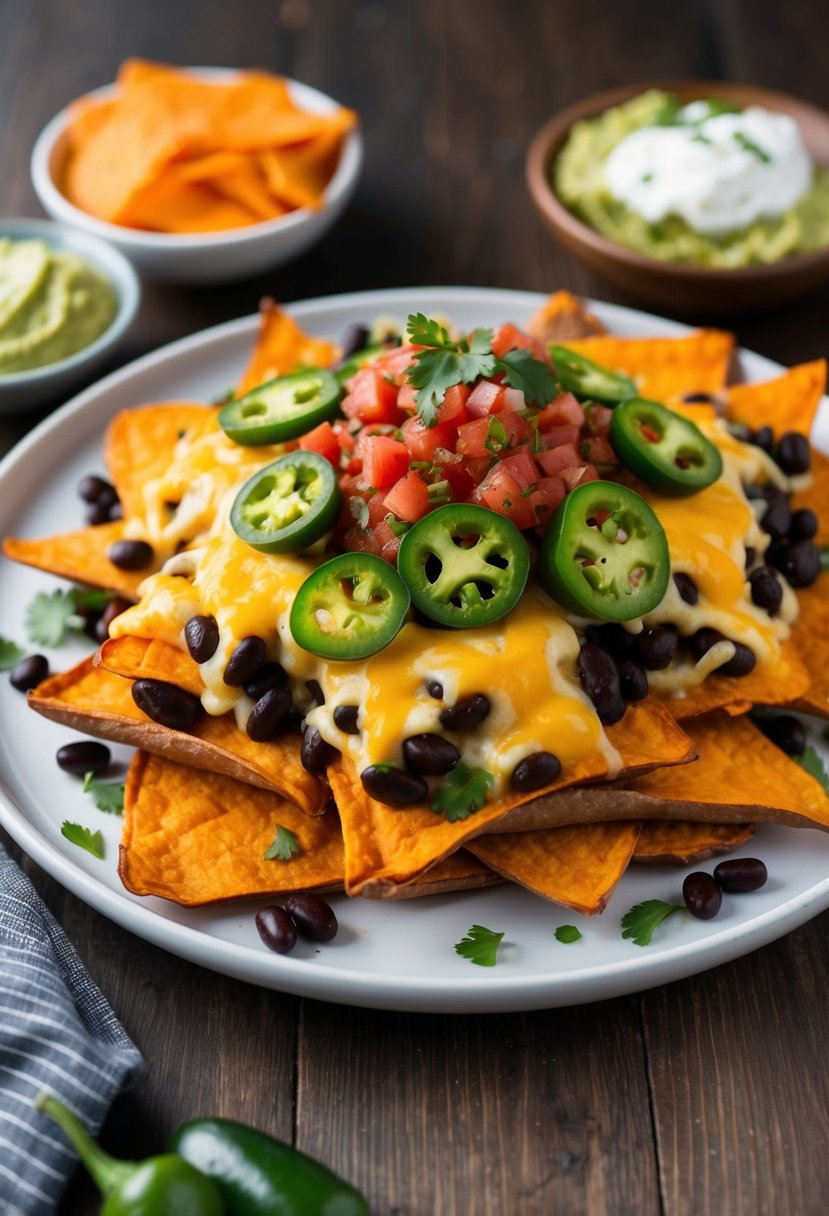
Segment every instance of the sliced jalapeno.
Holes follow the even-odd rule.
[[[237,536],[253,548],[266,553],[295,553],[307,549],[333,527],[341,510],[342,497],[332,465],[317,453],[300,450],[286,454],[262,469],[247,481],[237,495],[231,509],[230,523]]]
[[[621,461],[643,482],[664,495],[683,496],[696,493],[717,480],[722,475],[723,465],[721,454],[693,422],[656,402],[636,398],[626,402],[615,410],[611,422],[609,438]]]
[[[589,400],[612,406],[636,396],[637,389],[632,379],[595,362],[563,346],[553,345],[550,350],[556,376],[563,390],[573,393],[580,401]]]
[[[616,483],[594,481],[575,488],[559,505],[542,539],[539,556],[539,578],[546,591],[565,608],[581,616],[610,621],[626,621],[652,611],[664,597],[670,575],[670,558],[664,530],[649,505],[636,492]]]
[[[376,653],[391,642],[404,623],[410,604],[409,593],[405,584],[393,567],[376,556],[349,551],[324,563],[307,578],[296,594],[290,616],[290,631],[298,645],[311,653],[333,660],[359,660]]]
[[[398,555],[398,568],[418,609],[436,623],[456,628],[485,625],[502,618],[516,605],[526,585],[530,562],[526,543],[515,525],[507,518],[479,505],[458,503],[441,507],[420,520],[402,538]]]
[[[279,443],[298,438],[319,424],[334,417],[337,413],[340,397],[340,383],[331,372],[319,369],[308,369],[278,377],[254,389],[244,396],[225,405],[219,413],[218,422],[230,439],[239,445],[254,446]]]

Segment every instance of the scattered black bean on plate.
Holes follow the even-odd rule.
[[[710,874],[699,870],[688,875],[683,882],[682,892],[684,901],[688,910],[695,918],[705,920],[712,919],[720,910],[722,902],[722,893],[718,884]]]
[[[311,940],[324,942],[331,940],[336,936],[338,929],[337,917],[329,904],[322,898],[312,893],[300,892],[288,898],[283,906],[294,922],[300,935]]]
[[[758,890],[764,886],[768,877],[767,869],[763,861],[757,858],[731,858],[719,863],[714,870],[714,878],[723,891],[730,893],[743,893]]]
[[[12,669],[9,676],[10,682],[14,688],[24,693],[34,688],[49,675],[49,665],[48,660],[44,655],[36,654],[20,660]]]
[[[109,748],[102,743],[91,740],[79,740],[64,745],[56,751],[56,762],[63,771],[82,777],[88,772],[98,775],[106,771],[111,764],[111,753]]]
[[[297,939],[297,927],[290,915],[281,906],[273,905],[259,910],[256,914],[255,919],[256,928],[263,943],[271,950],[277,953],[284,954],[289,953],[295,946]]]

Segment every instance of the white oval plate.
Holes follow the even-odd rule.
[[[78,781],[57,769],[53,753],[73,733],[26,711],[22,696],[0,679],[0,822],[32,858],[75,895],[134,933],[175,954],[225,974],[286,992],[354,1005],[430,1012],[490,1012],[534,1009],[604,999],[691,975],[742,955],[785,934],[829,906],[829,836],[815,831],[762,826],[744,853],[763,857],[771,873],[767,886],[756,894],[728,898],[716,921],[705,923],[680,914],[664,924],[645,949],[621,938],[620,917],[632,905],[652,896],[679,902],[684,871],[673,867],[633,867],[623,878],[603,916],[586,918],[549,904],[514,886],[396,903],[333,898],[342,929],[335,941],[322,947],[300,944],[289,958],[272,954],[258,941],[253,912],[266,901],[188,910],[155,898],[136,898],[123,890],[116,875],[119,820],[97,811]],[[249,316],[175,343],[107,377],[46,420],[0,464],[0,535],[45,535],[81,525],[82,509],[75,488],[82,474],[101,469],[100,443],[105,424],[118,409],[162,399],[214,400],[237,379],[251,350],[258,319]],[[455,288],[418,289],[354,294],[301,303],[290,310],[314,335],[338,337],[348,325],[389,313],[403,320],[409,311],[445,314],[464,327],[526,321],[543,299],[535,294]],[[55,580],[5,561],[0,564],[1,633],[24,642],[24,610],[37,590],[54,588]],[[613,306],[594,304],[595,313],[614,331],[631,335],[687,333],[682,325]],[[453,948],[475,922],[505,934],[495,968],[476,967],[457,955]],[[59,835],[63,819],[80,822],[105,834],[106,860],[100,862]],[[743,366],[747,379],[766,379],[780,371],[772,362],[744,351]],[[68,666],[85,652],[78,642],[49,656],[54,670]],[[577,944],[559,945],[553,931],[561,924],[577,924],[584,936]],[[829,449],[829,402],[825,402],[815,435]],[[750,770],[751,755],[743,755],[733,780]]]

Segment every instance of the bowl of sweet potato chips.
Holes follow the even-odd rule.
[[[218,68],[180,69],[138,59],[123,63],[116,82],[74,101],[47,124],[33,148],[31,170],[34,187],[46,211],[56,219],[108,239],[147,276],[182,283],[221,282],[271,268],[294,258],[322,237],[343,211],[356,185],[362,162],[362,144],[355,113],[309,86],[261,71],[234,71]]]

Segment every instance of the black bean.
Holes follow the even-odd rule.
[[[246,731],[249,738],[256,742],[263,742],[271,738],[283,728],[291,705],[291,694],[287,688],[275,688],[266,692],[255,703],[248,717]]]
[[[184,636],[188,651],[192,659],[197,663],[204,663],[213,657],[219,644],[219,631],[216,619],[211,615],[196,615],[189,619],[184,628]]]
[[[750,570],[754,563],[757,557],[757,550],[751,546],[746,546],[745,553],[745,566],[746,570]]]
[[[794,541],[803,540],[812,540],[818,532],[819,522],[815,512],[807,508],[803,508],[792,513],[789,535],[790,540]]]
[[[321,686],[317,680],[312,678],[306,681],[306,687],[313,701],[316,706],[321,706],[325,704],[325,697]]]
[[[144,568],[152,562],[154,555],[153,549],[146,541],[127,539],[115,541],[110,547],[107,556],[114,566],[120,569],[128,571],[136,571]]]
[[[267,657],[265,644],[262,638],[256,635],[252,635],[242,639],[233,650],[224,669],[223,678],[224,683],[230,686],[243,686],[245,682],[252,678],[265,662]]]
[[[425,686],[428,695],[434,699],[441,700],[443,699],[444,691],[443,686],[438,680],[427,680]]]
[[[792,476],[808,472],[811,464],[811,455],[809,442],[806,436],[798,432],[790,431],[782,435],[777,445],[775,456],[777,463],[786,474]]]
[[[601,721],[607,725],[617,721],[623,716],[625,709],[621,693],[618,670],[611,656],[598,646],[589,642],[581,647],[578,660],[578,672],[584,691],[593,703]]]
[[[763,487],[752,484],[748,484],[743,486],[744,493],[747,499],[752,500],[758,500],[763,499],[765,495]]]
[[[766,533],[775,538],[782,538],[788,534],[791,523],[791,511],[788,499],[785,493],[776,487],[771,487],[763,491],[767,506],[760,519],[760,526]]]
[[[266,907],[256,913],[255,922],[257,930],[262,941],[270,950],[282,954],[288,953],[296,946],[297,934],[297,926],[289,914],[284,908],[275,905]]]
[[[718,404],[717,398],[707,393],[699,392],[691,392],[683,395],[682,400],[687,403],[692,404]]]
[[[448,740],[437,734],[431,733],[424,733],[408,737],[403,743],[403,756],[407,767],[423,775],[444,775],[453,769],[460,760],[460,750]]]
[[[586,628],[585,633],[588,642],[600,647],[618,660],[633,656],[636,647],[637,635],[631,634],[619,624],[608,624],[600,626],[591,625]]]
[[[757,724],[762,732],[778,747],[789,755],[798,756],[802,755],[806,747],[807,737],[803,724],[796,718],[788,714],[781,714],[770,717],[761,717],[757,719]]]
[[[684,881],[682,891],[684,901],[689,912],[695,917],[702,920],[707,920],[715,917],[720,910],[722,903],[722,893],[719,886],[712,876],[704,872],[699,871],[689,874]]]
[[[821,558],[820,549],[811,540],[802,540],[785,547],[778,559],[778,567],[791,586],[797,588],[810,586],[815,582],[821,571]]]
[[[750,673],[756,665],[756,656],[750,648],[740,642],[733,642],[735,653],[728,661],[717,668],[717,674],[736,677],[742,677]]]
[[[56,759],[58,766],[64,771],[79,776],[83,776],[88,772],[99,774],[105,771],[111,763],[111,753],[109,748],[100,742],[88,740],[81,740],[64,745],[57,750]]]
[[[82,500],[89,504],[97,503],[102,501],[107,508],[117,501],[117,493],[111,483],[98,475],[87,475],[82,478],[77,487],[77,491]]]
[[[625,659],[617,662],[621,694],[625,702],[636,702],[643,699],[648,694],[649,688],[647,673],[640,663],[632,659]]]
[[[713,646],[724,639],[724,635],[717,630],[709,627],[703,627],[688,639],[688,643],[695,661],[699,661]]]
[[[457,701],[453,706],[443,710],[440,715],[440,723],[446,730],[461,731],[474,730],[487,718],[491,710],[491,702],[485,694],[475,693],[464,697]]]
[[[98,642],[105,642],[109,636],[109,629],[115,618],[125,611],[131,606],[130,601],[120,596],[115,596],[106,606],[96,624],[95,629],[95,637]]]
[[[397,808],[407,807],[425,801],[428,795],[428,786],[423,777],[393,765],[379,764],[367,767],[360,775],[364,790],[378,802]]]
[[[343,360],[365,349],[369,340],[370,332],[366,327],[355,323],[348,326],[341,338],[341,356]]]
[[[540,751],[527,756],[519,762],[512,774],[511,781],[513,788],[520,792],[533,792],[555,781],[561,771],[561,764],[558,758],[550,752]]]
[[[323,739],[318,729],[312,726],[308,726],[303,733],[300,752],[301,762],[306,771],[318,776],[323,775],[327,766],[334,761],[338,753],[337,749]]]
[[[285,730],[294,733],[302,734],[305,726],[305,719],[301,711],[296,706],[291,705],[285,720]]]
[[[356,735],[360,733],[360,729],[358,724],[359,706],[355,705],[341,705],[334,708],[333,715],[334,724],[342,731],[347,734]]]
[[[636,647],[637,657],[644,667],[649,670],[661,670],[667,668],[675,657],[678,645],[678,637],[677,630],[672,626],[664,626],[649,630],[645,630],[638,635]]]
[[[45,656],[36,653],[19,661],[12,669],[9,676],[10,682],[15,689],[24,692],[34,688],[49,675],[49,663]]]
[[[299,933],[304,937],[316,941],[324,942],[334,939],[338,930],[338,922],[334,911],[324,899],[312,893],[296,893],[285,901],[284,908],[293,920]]]
[[[136,704],[151,720],[175,730],[187,731],[192,730],[202,713],[202,705],[198,697],[175,685],[167,682],[153,679],[138,679],[132,683],[132,696]]]
[[[88,505],[84,513],[84,522],[89,526],[98,526],[110,521],[110,506],[99,502],[95,502]]]
[[[266,663],[250,678],[244,682],[243,687],[245,693],[256,702],[267,692],[276,687],[287,688],[289,685],[288,676],[280,664],[274,661]]]
[[[750,585],[752,602],[757,606],[766,611],[772,617],[778,614],[783,598],[783,589],[775,572],[766,566],[761,566],[751,572],[748,579]]]
[[[774,432],[770,426],[765,425],[752,432],[749,442],[758,447],[771,456],[774,444]]]
[[[743,893],[757,890],[764,886],[768,877],[767,867],[759,858],[732,858],[719,863],[714,870],[714,878],[723,891],[730,893]]]
[[[673,575],[674,582],[681,599],[686,603],[690,605],[696,605],[699,598],[699,591],[693,579],[687,574],[683,572],[678,572]]]

